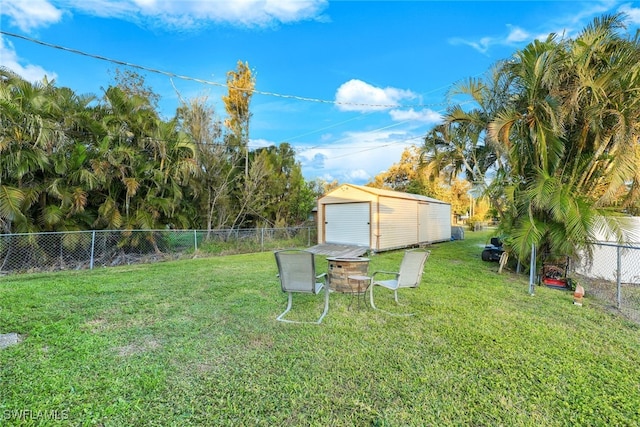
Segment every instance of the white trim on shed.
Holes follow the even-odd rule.
[[[349,184],[344,184],[318,200],[318,244],[335,243],[361,245],[366,246],[375,251],[381,251],[450,240],[451,236],[451,207],[449,203],[424,196]]]

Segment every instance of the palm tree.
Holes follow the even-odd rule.
[[[455,88],[453,93],[470,95],[476,108],[451,107],[446,115],[444,124],[434,129],[425,140],[425,153],[436,171],[447,170],[454,175],[463,172],[476,184],[483,184],[488,174],[493,174],[491,182],[485,190],[500,213],[503,232],[510,236],[511,249],[522,259],[528,256],[532,244],[557,253],[572,255],[580,249],[588,249],[587,243],[605,224],[612,214],[637,207],[640,199],[640,151],[638,141],[640,114],[640,48],[638,39],[625,38],[618,33],[623,26],[622,14],[597,18],[574,40],[564,40],[552,35],[543,41],[535,41],[516,53],[510,60],[499,63],[484,80],[471,80]]]
[[[505,64],[502,71],[509,82],[511,100],[493,119],[488,127],[490,136],[509,149],[510,179],[513,209],[510,220],[503,223],[505,230],[511,237],[511,244],[520,257],[527,256],[532,244],[556,253],[574,255],[581,249],[588,249],[587,242],[595,238],[596,231],[604,229],[604,221],[617,206],[620,192],[636,179],[639,164],[637,155],[639,82],[637,72],[639,53],[637,41],[623,39],[616,30],[622,27],[621,15],[598,18],[574,40],[558,41],[552,35],[544,42],[535,41],[514,56],[514,60]],[[633,197],[628,195],[625,203],[634,203]]]
[[[454,85],[447,95],[450,101],[462,95],[470,98],[470,100],[449,107],[444,117],[444,121],[427,134],[422,151],[423,158],[430,171],[436,175],[444,172],[451,182],[462,173],[477,189],[484,190],[488,180],[488,176],[505,167],[506,149],[488,133],[488,125],[509,99],[508,87],[500,63],[490,69],[484,79],[470,78]],[[467,104],[473,104],[473,108],[467,108]]]
[[[51,156],[57,148],[57,143],[65,137],[53,113],[55,109],[53,93],[54,89],[52,82],[45,79],[40,83],[30,83],[9,70],[2,68],[0,72],[0,157],[2,161],[0,172],[0,220],[6,232],[21,232],[38,231],[37,216],[43,212],[42,208],[47,205],[44,191],[43,178],[51,174]]]
[[[185,191],[189,188],[194,177],[200,176],[201,172],[198,167],[196,146],[186,133],[179,131],[177,127],[178,121],[176,119],[165,122],[158,120],[154,128],[154,133],[145,138],[145,148],[150,156],[145,163],[154,170],[151,180],[147,180],[146,195],[140,201],[144,201],[146,206],[140,206],[148,212],[152,212],[157,223],[168,224],[181,228],[187,228],[193,224],[186,213],[193,210],[191,209],[193,194],[185,194]]]
[[[186,216],[182,215],[184,192],[190,184],[191,178],[199,173],[196,160],[196,146],[177,128],[178,120],[162,121],[146,99],[136,94],[127,94],[115,86],[106,91],[101,121],[102,125],[101,135],[97,146],[98,154],[93,160],[92,167],[103,189],[103,195],[98,211],[100,224],[109,228],[152,229],[163,227],[168,224],[183,227],[191,225]]]

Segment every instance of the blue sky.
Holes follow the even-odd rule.
[[[255,74],[257,92],[252,99],[251,148],[288,142],[295,148],[306,178],[362,184],[399,161],[403,148],[421,144],[421,138],[437,123],[446,106],[446,93],[452,84],[469,77],[481,76],[491,65],[537,38],[542,38],[553,32],[573,37],[596,16],[622,11],[628,14],[628,31],[633,34],[640,25],[640,2],[618,1],[384,1],[265,0],[0,0],[1,30],[70,49],[188,77],[184,79],[137,70],[162,98],[160,106],[164,116],[172,117],[180,99],[206,95],[218,113],[223,118],[226,73],[236,68],[237,61],[248,62]],[[0,63],[34,82],[46,75],[79,93],[100,94],[112,81],[116,64],[35,43],[6,34],[0,34]]]

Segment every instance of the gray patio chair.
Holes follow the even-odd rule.
[[[398,290],[402,288],[416,288],[420,284],[425,264],[430,254],[430,251],[418,250],[410,250],[405,253],[398,272],[382,271],[376,271],[371,275],[370,296],[370,303],[373,309],[381,310],[374,305],[374,286],[380,286],[394,291],[394,298],[396,303],[399,304],[398,299]],[[393,276],[393,279],[389,279],[383,280],[376,277],[380,275],[385,276]],[[410,316],[414,314],[397,314],[387,312],[388,314]]]
[[[316,275],[314,254],[310,252],[301,250],[283,250],[275,252],[275,256],[278,268],[282,291],[288,293],[288,304],[286,310],[276,318],[279,321],[293,323],[311,323],[320,324],[328,311],[329,305],[329,288],[326,282],[326,273]],[[313,322],[285,320],[284,317],[291,309],[292,305],[292,294],[296,292],[300,293],[317,294],[324,288],[325,298],[324,310],[319,319]]]

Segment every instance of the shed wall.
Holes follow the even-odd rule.
[[[447,204],[442,204],[434,203],[430,205],[431,209],[435,212],[433,216],[433,224],[428,225],[433,229],[431,242],[437,242],[451,240],[451,206]]]
[[[451,234],[450,204],[427,201],[421,196],[406,195],[401,193],[394,197],[395,192],[360,188],[347,183],[318,200],[318,243],[333,243],[326,239],[327,231],[326,217],[327,213],[327,205],[335,205],[368,202],[370,207],[369,215],[370,229],[370,247],[374,250],[386,250],[411,246],[422,243],[429,243],[450,240]],[[339,224],[339,227],[347,227],[352,218],[345,218],[345,224]],[[340,212],[340,209],[330,208],[330,212]],[[350,209],[344,209],[346,215]],[[332,230],[329,234],[335,236]],[[334,224],[337,220],[331,219]]]
[[[379,227],[377,250],[382,250],[414,245],[418,243],[417,202],[413,200],[409,200],[386,197],[379,197],[378,212],[379,217],[378,221]]]
[[[450,205],[441,203],[421,202],[419,205],[419,239],[421,243],[429,243],[450,240],[451,236],[451,228]]]

